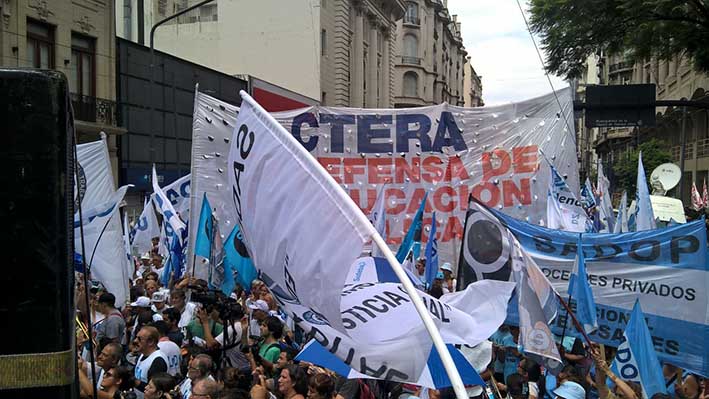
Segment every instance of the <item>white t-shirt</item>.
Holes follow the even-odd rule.
[[[186,302],[185,308],[181,314],[180,320],[178,324],[178,327],[182,328],[187,326],[194,317],[194,313],[197,306],[194,302]]]
[[[537,398],[539,397],[539,391],[538,384],[535,382],[529,381],[528,384],[529,391],[529,395],[530,397],[533,396]]]
[[[161,352],[166,356],[168,368],[167,373],[175,377],[180,371],[180,365],[181,355],[180,348],[173,342],[168,339],[158,341],[158,346]]]
[[[241,352],[242,346],[242,341],[243,329],[241,323],[237,321],[233,325],[228,327],[227,331],[228,337],[228,346],[237,345],[226,350],[226,358],[222,361],[226,363],[228,359],[227,366],[239,368],[248,367],[248,361],[244,354]],[[222,332],[214,339],[224,348],[224,332]]]

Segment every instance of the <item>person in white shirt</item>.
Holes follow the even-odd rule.
[[[187,377],[179,386],[180,391],[183,399],[190,399],[192,392],[192,386],[205,379],[213,379],[210,374],[213,367],[213,362],[211,356],[204,354],[199,354],[190,360],[188,368]]]
[[[456,292],[456,280],[452,276],[453,271],[452,266],[449,262],[444,262],[440,269],[443,273],[444,277],[442,286],[444,294]]]
[[[167,294],[163,291],[158,291],[152,294],[151,301],[152,305],[150,306],[152,311],[158,314],[162,314],[162,312],[170,307],[166,303],[169,293]]]
[[[170,302],[172,307],[176,309],[181,313],[181,317],[177,327],[184,328],[191,322],[194,317],[195,310],[196,308],[196,304],[191,302],[186,302],[186,293],[184,289],[176,288],[171,291],[170,296]]]
[[[167,335],[169,330],[167,323],[163,320],[152,323],[152,326],[156,328],[160,336],[158,343],[158,347],[162,353],[166,356],[168,363],[168,368],[167,373],[174,377],[180,373],[181,353],[180,347],[169,339]]]
[[[168,368],[168,362],[164,353],[158,348],[159,334],[155,327],[147,326],[141,328],[136,337],[135,344],[138,348],[140,355],[136,363],[134,376],[136,381],[136,393],[139,399],[142,399],[144,390],[153,375],[160,372],[167,372]]]
[[[222,356],[221,361],[222,367],[233,367],[242,370],[248,370],[250,366],[249,362],[242,350],[242,344],[243,334],[247,329],[248,324],[242,308],[239,304],[234,304],[226,316],[230,320],[220,320],[223,325],[231,323],[226,330],[226,344],[224,343],[225,339],[225,331],[214,337],[213,336],[206,319],[203,319],[203,327],[206,344],[210,350],[215,350],[224,351],[225,356]]]

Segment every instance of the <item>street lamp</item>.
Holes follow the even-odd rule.
[[[214,1],[216,0],[204,0],[163,19],[153,25],[150,31],[150,61],[149,70],[150,74],[149,85],[149,116],[150,120],[149,124],[150,134],[150,139],[149,148],[151,157],[151,161],[155,162],[155,135],[153,127],[153,120],[154,108],[153,97],[154,75],[154,68],[155,64],[154,53],[154,37],[156,29],[165,23],[182,15]],[[178,169],[179,167],[179,157],[178,159]]]

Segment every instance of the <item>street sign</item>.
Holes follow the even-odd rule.
[[[636,84],[634,85],[592,85],[586,87],[585,126],[589,128],[598,127],[612,128],[617,127],[646,127],[655,125],[655,105],[656,89],[654,84]]]

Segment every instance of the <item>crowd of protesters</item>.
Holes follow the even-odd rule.
[[[247,291],[237,285],[228,309],[192,300],[195,292],[205,292],[207,282],[186,278],[169,287],[162,287],[159,276],[163,258],[154,253],[142,257],[131,284],[130,303],[122,304],[98,282],[85,288],[77,278],[77,317],[83,326],[91,323],[93,345],[89,345],[89,328],[77,330],[79,380],[82,398],[92,398],[95,393],[98,398],[156,398],[321,399],[415,399],[419,398],[444,399],[456,397],[452,389],[431,390],[411,385],[372,379],[349,379],[312,364],[295,360],[299,349],[308,339],[279,306],[263,282],[255,279]],[[488,385],[467,387],[468,397],[478,399],[617,399],[708,399],[702,378],[668,364],[663,366],[669,394],[645,398],[639,384],[620,379],[609,367],[614,355],[613,348],[593,344],[590,348],[582,340],[567,337],[558,344],[564,364],[552,372],[525,355],[519,346],[519,329],[504,325],[491,337],[492,357],[478,371]],[[436,297],[455,290],[456,283],[450,263],[443,263],[428,293]],[[426,259],[419,259],[410,268],[412,274],[423,280]],[[87,309],[83,300],[87,288],[90,292],[90,303]]]

